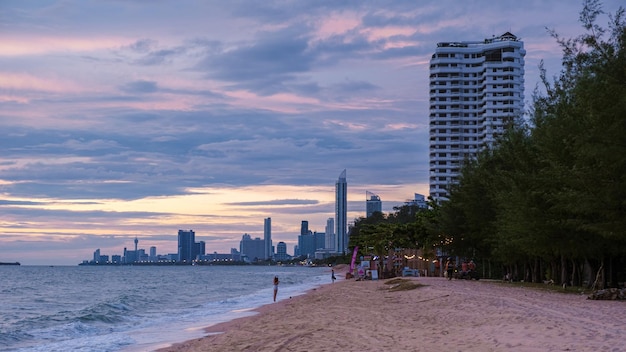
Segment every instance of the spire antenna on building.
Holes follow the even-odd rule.
[[[139,258],[137,257],[138,249],[138,239],[136,236],[134,240],[135,248],[135,260],[133,261],[137,262]]]

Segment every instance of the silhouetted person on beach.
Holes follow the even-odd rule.
[[[274,303],[276,300],[277,292],[278,290],[279,280],[277,276],[275,276],[273,281],[273,285],[274,293],[273,297]]]
[[[451,280],[454,272],[454,261],[452,261],[452,258],[448,258],[447,262],[445,264],[445,268],[448,280]]]
[[[336,279],[334,271],[334,270],[333,268],[331,275],[331,279],[333,283],[334,283]]]

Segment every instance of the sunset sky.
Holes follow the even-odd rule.
[[[526,99],[528,103],[539,78],[538,63],[544,59],[550,77],[560,72],[561,50],[545,28],[553,29],[565,38],[583,33],[578,18],[582,3],[575,1],[289,1],[166,1],[0,0],[0,261],[19,261],[23,264],[76,265],[100,247],[102,254],[119,254],[138,237],[140,249],[156,245],[158,254],[175,253],[178,229],[194,229],[197,240],[205,240],[207,251],[223,253],[238,247],[242,234],[263,237],[263,218],[272,217],[274,244],[284,240],[291,255],[303,220],[309,220],[310,230],[323,232],[327,217],[334,217],[334,185],[342,170],[347,169],[349,220],[365,215],[365,190],[380,195],[385,213],[413,197],[414,193],[428,194],[428,93],[429,59],[440,41],[478,41],[509,31],[521,38],[526,50]],[[614,13],[622,1],[604,1],[604,10]]]

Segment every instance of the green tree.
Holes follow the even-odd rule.
[[[551,32],[563,51],[563,71],[550,82],[541,66],[545,94],[535,90],[529,127],[516,121],[493,148],[484,151],[475,159],[464,162],[459,183],[451,188],[449,198],[436,213],[439,244],[454,254],[465,255],[476,252],[506,266],[520,267],[525,279],[540,281],[547,275],[563,283],[590,281],[597,276],[601,285],[608,281],[611,285],[626,278],[626,67],[626,30],[623,7],[611,16],[607,30],[596,23],[603,12],[598,0],[586,0],[579,17],[586,33],[572,39],[564,39]],[[596,268],[598,275],[585,279],[581,274],[583,264]]]
[[[597,24],[598,17],[604,13],[598,0],[587,0],[584,5],[580,18],[586,33],[575,38],[566,40],[552,33],[563,50],[563,70],[558,78],[550,83],[543,74],[546,95],[536,95],[532,120],[535,126],[533,133],[534,140],[547,167],[542,170],[544,179],[556,180],[546,192],[548,200],[552,205],[554,220],[567,235],[557,242],[563,248],[562,255],[577,260],[584,260],[601,268],[606,260],[623,264],[625,255],[626,203],[626,102],[626,31],[623,8],[611,15],[608,30]],[[617,280],[613,274],[612,281]]]

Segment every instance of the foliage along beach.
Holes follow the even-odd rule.
[[[585,32],[578,37],[566,39],[551,31],[556,43],[563,51],[562,71],[558,74],[542,70],[543,87],[538,87],[532,96],[532,105],[528,119],[512,117],[508,131],[494,148],[485,150],[474,160],[468,160],[462,168],[459,183],[450,190],[449,200],[440,202],[429,201],[430,208],[414,215],[409,209],[399,209],[393,214],[357,219],[351,238],[352,244],[371,251],[380,256],[386,256],[394,248],[419,248],[425,258],[433,258],[437,252],[470,259],[489,267],[485,275],[495,278],[508,277],[529,282],[553,282],[558,284],[598,288],[615,287],[626,280],[626,84],[626,25],[623,7],[613,14],[604,14],[599,1],[584,1],[580,21]],[[608,18],[606,27],[598,22]]]

